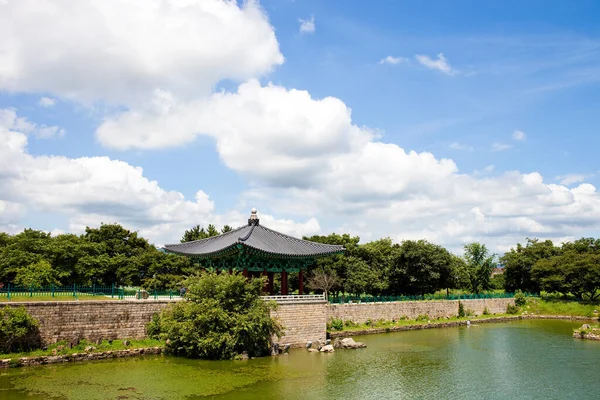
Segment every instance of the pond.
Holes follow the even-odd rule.
[[[289,356],[240,361],[215,362],[156,356],[6,370],[0,372],[0,398],[4,400],[21,399],[195,399],[200,398],[223,399],[513,399],[539,399],[600,398],[600,342],[578,340],[571,337],[572,329],[582,323],[547,320],[532,320],[497,324],[485,324],[463,327],[392,333],[355,337],[369,346],[365,349],[339,350],[332,354],[309,353],[304,350],[293,350]]]

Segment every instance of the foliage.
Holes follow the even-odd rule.
[[[540,291],[539,283],[532,277],[532,269],[536,262],[543,259],[547,259],[560,254],[560,249],[553,244],[550,240],[543,241],[527,238],[525,246],[517,244],[516,248],[512,248],[500,258],[500,262],[504,265],[505,289],[510,292],[521,290],[532,293],[536,293]]]
[[[198,240],[204,239],[215,236],[218,236],[221,232],[219,232],[213,224],[209,224],[206,230],[199,225],[197,225],[188,230],[185,231],[183,236],[181,239],[181,243]],[[222,230],[222,234],[228,232],[232,230],[228,225],[226,225]]]
[[[515,305],[518,307],[522,307],[525,305],[527,301],[525,296],[522,291],[518,290],[519,291],[515,292],[514,299]]]
[[[495,255],[490,253],[485,245],[477,242],[464,245],[464,256],[466,263],[466,274],[468,279],[469,289],[474,293],[479,293],[483,291],[491,289],[491,274],[495,266]]]
[[[338,278],[335,271],[328,273],[322,270],[314,270],[307,283],[307,287],[313,290],[318,291],[322,291],[327,298],[329,292],[338,284]]]
[[[534,278],[539,284],[541,289],[548,292],[557,292],[566,295],[571,294],[580,300],[586,300],[592,302],[597,301],[600,297],[600,254],[592,253],[580,253],[573,249],[565,250],[562,254],[546,259],[542,259],[537,262],[532,269],[532,274]]]
[[[390,293],[395,294],[401,294],[418,295],[422,294],[433,293],[442,288],[447,288],[451,286],[453,261],[452,256],[445,248],[428,242],[424,240],[415,241],[407,240],[400,245],[392,261],[391,268],[389,275],[390,287]]]
[[[329,323],[329,328],[335,330],[339,331],[343,330],[344,326],[344,321],[341,319],[334,318],[332,317]]]
[[[520,310],[521,309],[517,306],[512,304],[508,304],[507,306],[506,313],[509,314],[518,314]]]
[[[17,350],[21,351],[39,347],[41,346],[41,341],[38,328],[39,322],[30,316],[24,307],[15,308],[6,306],[8,307],[0,308],[0,352],[5,353],[13,352]]]
[[[490,312],[488,308],[486,307],[485,307],[482,313],[484,315],[490,315]]]
[[[58,274],[53,269],[51,264],[45,260],[38,260],[38,261],[25,267],[18,268],[15,278],[15,284],[23,287],[36,288],[46,287],[52,285],[56,285],[60,284],[56,276]]]
[[[249,356],[260,356],[268,353],[272,336],[281,336],[282,328],[270,315],[270,311],[275,308],[275,304],[264,302],[260,297],[264,282],[264,278],[248,280],[240,274],[219,274],[206,272],[199,275],[190,277],[183,283],[187,289],[186,300],[173,304],[150,322],[147,328],[152,337],[168,341],[165,348],[167,352],[192,358],[221,359],[232,359],[246,351]]]
[[[459,301],[458,306],[458,317],[460,318],[465,317],[466,313],[465,312],[464,305],[463,303]]]

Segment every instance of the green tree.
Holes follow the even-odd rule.
[[[52,285],[59,285],[60,283],[57,278],[57,274],[48,261],[44,260],[40,260],[25,267],[20,267],[18,270],[14,281],[16,285],[29,288],[40,288]]]
[[[232,231],[233,229],[232,227],[228,225],[224,225],[222,229],[221,228],[221,232],[222,234]]]
[[[452,255],[446,249],[441,246],[430,243],[425,240],[407,240],[400,245],[393,262],[389,277],[391,292],[396,295],[401,294],[411,294],[409,295],[432,293],[440,289],[447,288],[452,285],[453,268],[453,260]]]
[[[4,353],[8,353],[16,351],[25,351],[41,347],[41,340],[38,327],[40,322],[30,316],[24,307],[15,308],[6,306],[0,309],[0,352]]]
[[[474,293],[479,293],[483,291],[491,289],[491,274],[496,265],[495,260],[495,255],[490,252],[485,245],[477,242],[464,245],[464,256],[466,263],[466,269],[469,285],[469,289]]]
[[[367,262],[360,258],[356,257],[348,257],[346,261],[348,266],[346,282],[345,287],[348,292],[358,295],[365,293],[375,295],[380,293],[387,288],[387,284],[382,278],[383,270],[368,264]]]
[[[278,322],[270,317],[270,311],[277,306],[273,303],[268,303],[259,298],[265,282],[263,278],[248,280],[239,273],[227,274],[206,273],[187,278],[184,284],[187,289],[186,300],[174,304],[165,310],[148,325],[148,333],[153,337],[167,340],[166,349],[168,353],[195,358],[218,359],[232,359],[246,351],[249,356],[259,356],[268,354],[273,335],[281,337],[282,329]]]
[[[534,264],[541,259],[547,259],[560,254],[561,250],[557,247],[549,240],[541,242],[536,239],[527,239],[525,246],[519,244],[514,248],[504,254],[500,259],[500,263],[504,265],[505,290],[511,292],[521,290],[526,292],[537,293],[540,289],[539,284],[532,278],[532,269]]]
[[[185,231],[183,236],[181,240],[181,243],[198,240],[209,238],[209,237],[218,236],[220,233],[213,224],[209,224],[206,230],[198,224],[191,229]],[[230,230],[232,229],[227,224],[222,231],[224,234],[226,228]]]

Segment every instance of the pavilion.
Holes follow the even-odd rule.
[[[256,209],[252,209],[250,218],[247,225],[219,235],[205,239],[177,244],[164,245],[164,249],[168,252],[184,255],[203,264],[205,267],[219,271],[242,271],[243,275],[247,277],[262,275],[268,277],[266,292],[274,295],[274,273],[281,273],[281,295],[289,295],[288,272],[299,272],[299,294],[302,295],[304,290],[304,271],[309,267],[315,265],[316,259],[336,254],[342,254],[345,250],[344,246],[323,244],[304,240],[292,237],[260,225]]]

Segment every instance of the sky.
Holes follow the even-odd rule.
[[[198,224],[242,226],[255,206],[264,225],[295,236],[342,233],[360,236],[362,243],[388,236],[394,240],[425,239],[459,252],[465,242],[480,241],[499,254],[531,237],[561,242],[600,234],[600,163],[596,160],[600,141],[600,3],[596,1],[367,1],[266,0],[241,2],[213,0],[0,0],[0,230],[14,234],[25,228],[80,233],[87,227],[117,222],[159,245],[178,242],[184,230]]]

